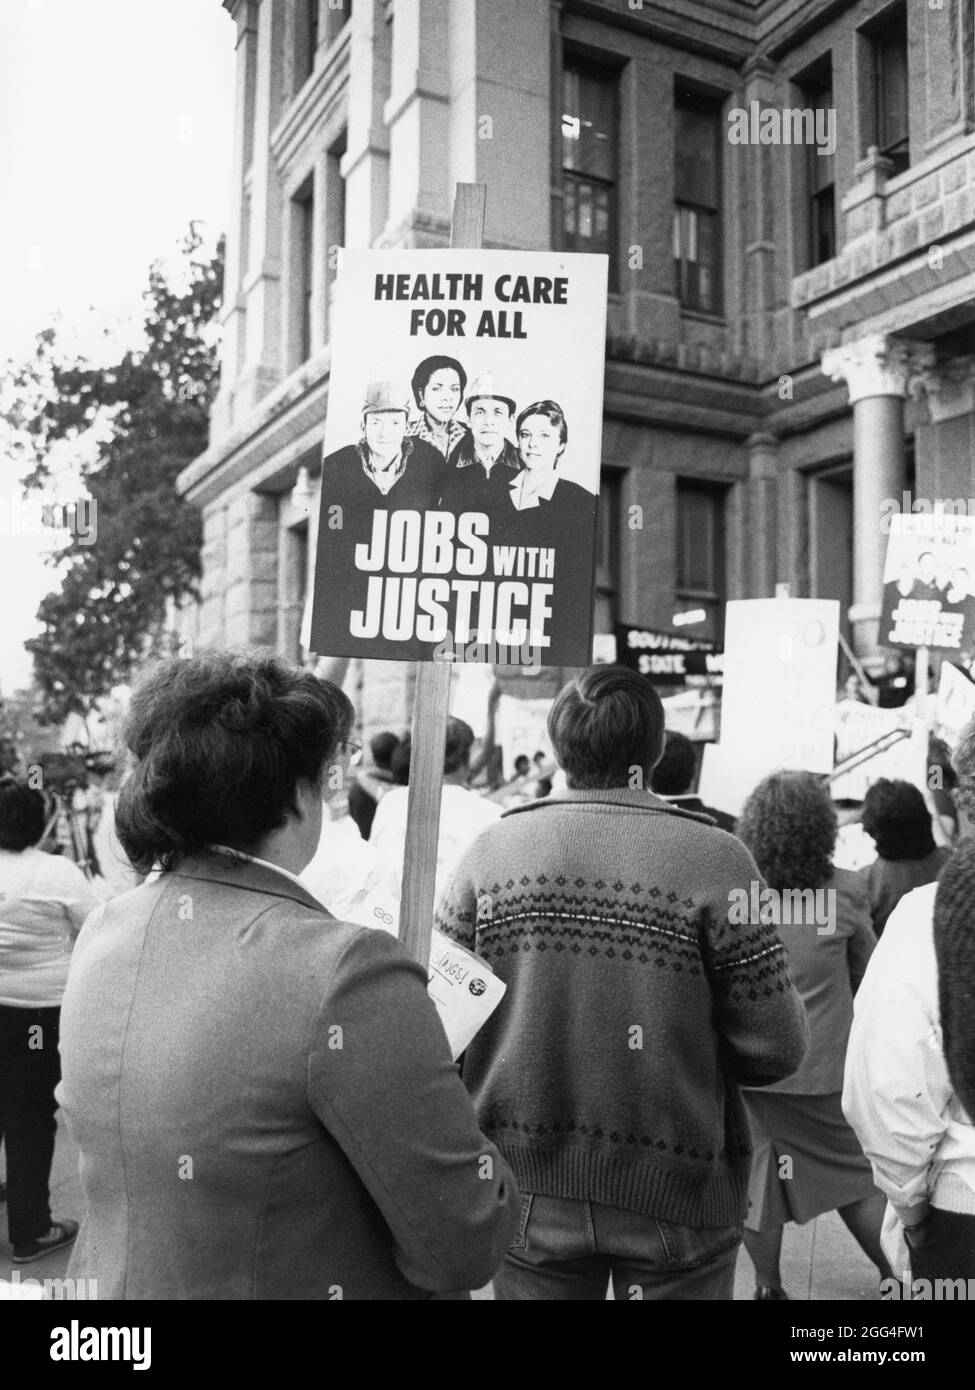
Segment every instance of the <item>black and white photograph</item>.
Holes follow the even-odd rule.
[[[318,1344],[298,1304],[320,1301],[354,1368],[380,1340],[346,1305],[463,1301],[778,1302],[759,1314],[667,1315],[679,1368],[771,1370],[818,1363],[954,1367],[967,1325],[959,1305],[975,1291],[975,0],[110,0],[0,0],[0,1044],[0,1304],[31,1303],[3,1325],[25,1375],[63,1361],[152,1373],[245,1369],[258,1331],[279,1368]]]

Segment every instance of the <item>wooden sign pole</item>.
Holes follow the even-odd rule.
[[[449,704],[451,662],[417,662],[411,749],[406,841],[402,887],[399,938],[411,956],[426,968],[428,964],[432,931],[446,728]],[[457,184],[451,228],[451,247],[479,249],[482,244],[487,187],[482,184]]]

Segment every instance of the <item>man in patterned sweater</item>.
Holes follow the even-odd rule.
[[[438,927],[489,962],[507,986],[506,997],[464,1054],[463,1073],[484,1128],[514,1170],[524,1196],[519,1234],[494,1282],[497,1299],[603,1299],[610,1277],[617,1298],[730,1299],[746,1204],[751,1142],[738,1088],[773,1083],[799,1068],[809,1039],[805,1015],[774,926],[728,920],[731,905],[765,886],[747,849],[705,816],[683,812],[644,789],[664,747],[663,709],[650,683],[624,667],[599,665],[562,689],[549,715],[549,735],[567,779],[567,792],[509,810],[498,824],[483,831],[458,865],[438,915]]]

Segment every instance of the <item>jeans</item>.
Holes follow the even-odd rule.
[[[911,1275],[915,1279],[953,1279],[975,1280],[975,1216],[931,1207],[929,1220],[925,1224],[922,1244],[910,1248]]]
[[[7,1213],[10,1244],[20,1246],[47,1234],[51,1226],[49,1181],[55,1142],[57,1105],[53,1093],[60,1080],[59,1035],[60,1009],[0,1006],[0,1124],[6,1155]]]
[[[523,1193],[519,1232],[493,1282],[496,1301],[527,1299],[577,1301],[605,1299],[610,1278],[616,1300],[729,1300],[733,1297],[734,1269],[743,1231],[740,1225],[708,1230],[688,1227],[589,1201]]]

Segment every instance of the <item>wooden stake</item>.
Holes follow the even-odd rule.
[[[929,661],[929,648],[921,645],[916,651],[915,674],[915,716],[926,722],[928,699]]]
[[[451,662],[417,662],[412,733],[406,839],[401,901],[399,938],[411,956],[426,968],[429,962],[434,903],[446,729],[449,704]],[[487,186],[480,184],[457,184],[451,228],[451,247],[477,249],[482,245]]]

